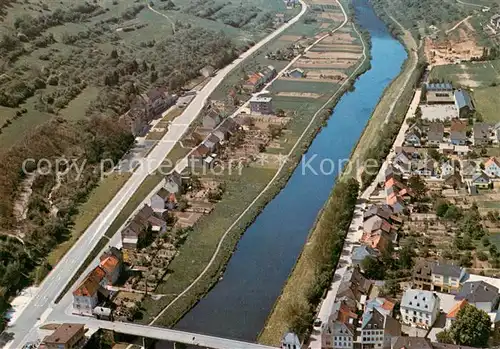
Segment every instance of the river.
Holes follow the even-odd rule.
[[[314,139],[302,162],[306,162],[314,157],[311,163],[314,171],[300,164],[296,169],[285,187],[265,208],[250,227],[245,232],[228,264],[222,280],[176,325],[176,329],[250,341],[255,341],[265,321],[305,243],[309,232],[320,210],[331,192],[339,166],[329,175],[316,175],[313,171],[319,172],[319,163],[324,159],[329,159],[329,163],[338,164],[342,159],[347,159],[366,125],[384,90],[399,73],[407,54],[400,42],[393,38],[382,21],[376,16],[367,0],[354,0],[358,23],[370,32],[372,45],[371,50],[371,69],[362,75],[355,83],[355,91],[344,94],[336,106],[328,123]],[[169,346],[165,343],[157,343],[157,349],[163,349]]]

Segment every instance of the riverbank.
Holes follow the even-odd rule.
[[[331,96],[319,101],[314,101],[315,109],[301,115],[290,128],[292,133],[282,137],[297,140],[288,145],[288,161],[275,171],[256,169],[244,169],[242,175],[235,178],[225,178],[227,187],[225,197],[217,206],[212,214],[199,222],[178,255],[172,263],[171,269],[173,273],[169,274],[163,284],[159,286],[157,293],[172,295],[163,297],[159,300],[146,300],[143,305],[145,316],[141,321],[145,323],[168,326],[176,322],[199,301],[218,281],[241,236],[263,209],[280,191],[284,187],[304,153],[329,116],[331,110],[340,96],[351,87],[356,77],[368,68],[365,56],[363,62],[357,65],[342,85],[335,87]],[[256,180],[260,174],[263,180]],[[349,26],[345,30],[351,30]]]
[[[276,346],[280,343],[281,336],[288,330],[293,330],[302,335],[306,334],[311,325],[314,318],[314,313],[322,295],[329,286],[333,275],[332,271],[340,255],[341,247],[333,250],[334,265],[332,269],[330,261],[316,258],[324,250],[322,237],[328,231],[333,239],[338,239],[337,234],[333,234],[339,225],[337,220],[332,219],[332,211],[338,207],[340,198],[336,188],[356,176],[356,168],[354,167],[343,173],[340,183],[335,186],[327,202],[319,214],[316,222],[309,235],[307,242],[290,275],[259,337],[259,343]],[[412,37],[405,34],[398,37],[407,50],[408,58],[405,62],[400,73],[385,90],[370,118],[360,138],[351,154],[351,161],[366,160],[383,139],[382,135],[388,124],[396,123],[398,129],[402,121],[398,116],[400,107],[405,110],[406,102],[405,96],[413,90],[412,82],[418,59],[417,54],[413,54],[416,45]],[[354,210],[353,205],[345,214],[352,217]],[[344,226],[343,236],[348,229]]]

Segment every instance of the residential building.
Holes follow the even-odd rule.
[[[475,281],[473,282],[467,282],[463,284],[462,288],[459,293],[455,296],[455,300],[466,300],[469,304],[473,305],[477,308],[482,310],[488,313],[493,312],[497,307],[499,299],[499,289],[492,285],[483,281]]]
[[[379,255],[378,251],[377,251],[369,246],[368,246],[362,245],[364,246],[358,246],[353,249],[351,256],[352,263],[354,266],[358,266],[362,269],[361,265],[364,259],[368,257],[372,257],[375,258]]]
[[[356,302],[349,302],[346,300],[342,301],[336,301],[333,306],[331,315],[329,317],[327,322],[322,324],[321,331],[321,349],[351,349],[353,348],[356,336],[356,330],[354,324],[354,322],[357,318],[356,310],[357,312]]]
[[[485,145],[489,143],[489,127],[487,124],[479,122],[480,123],[475,123],[473,126],[473,144],[477,146],[481,145]]]
[[[395,302],[394,302],[382,297],[377,297],[373,299],[372,299],[367,302],[365,306],[365,310],[370,309],[377,309],[382,315],[387,316],[393,316],[393,311],[395,306]]]
[[[423,160],[419,160],[415,162],[412,162],[411,169],[412,167],[412,173],[415,175],[423,176],[425,177],[434,176],[435,174],[434,164],[434,160],[430,159],[425,160],[424,158]]]
[[[438,316],[440,308],[440,300],[434,292],[422,290],[409,289],[404,292],[401,302],[401,319],[406,324],[413,327],[419,327],[427,329],[433,325]]]
[[[337,293],[337,299],[342,299],[340,298],[345,297],[359,303],[362,295],[368,295],[371,289],[372,284],[370,280],[366,279],[361,273],[359,267],[349,267],[346,271],[343,277]]]
[[[170,107],[174,105],[176,101],[176,97],[168,94],[168,91],[164,88],[154,88],[148,91],[147,94],[143,96],[147,104],[147,111],[153,118],[158,116]]]
[[[448,292],[454,294],[458,292],[466,276],[466,272],[464,268],[454,265],[442,263],[435,263],[432,267],[432,290],[440,292]]]
[[[459,172],[460,171],[455,171],[454,173],[447,176],[443,177],[444,183],[444,185],[450,188],[456,189],[461,188],[463,187],[463,183],[462,178]]]
[[[426,85],[426,99],[428,104],[453,104],[455,101],[453,91],[453,86],[448,83],[432,83]]]
[[[473,186],[479,189],[487,189],[491,188],[492,182],[490,177],[483,171],[478,171],[480,172],[475,173],[472,178],[471,181],[471,186]]]
[[[108,285],[114,285],[119,278],[122,268],[122,261],[117,257],[113,255],[110,255],[101,260],[99,267],[105,272],[105,277]]]
[[[220,146],[220,139],[212,133],[207,138],[203,143],[209,150],[212,153],[214,153],[218,151]]]
[[[151,207],[155,212],[159,212],[159,213],[163,212],[166,208],[166,203],[170,195],[170,193],[167,189],[163,188],[162,188],[152,196],[150,202]]]
[[[453,165],[448,161],[447,161],[442,164],[441,164],[440,168],[441,172],[440,171],[441,178],[443,178],[455,173],[455,169]]]
[[[250,109],[252,114],[267,115],[273,114],[272,99],[273,98],[269,97],[255,96],[250,99]]]
[[[82,282],[73,292],[73,310],[80,315],[93,316],[93,310],[98,303],[98,291],[100,287],[99,283],[89,274]]]
[[[423,258],[419,258],[415,263],[412,274],[412,288],[416,289],[425,290],[432,290],[432,268],[434,263]]]
[[[363,234],[360,240],[362,243],[367,245],[372,248],[378,249],[380,251],[384,251],[388,247],[390,242],[392,241],[393,227],[388,221],[378,216],[373,216],[366,220],[363,225]]]
[[[490,25],[495,29],[500,29],[500,14],[494,14],[490,19]]]
[[[434,123],[429,124],[427,134],[427,145],[430,146],[439,146],[439,144],[443,141],[444,131],[444,125],[441,123],[434,122]]]
[[[474,106],[471,98],[467,91],[460,89],[459,89],[454,92],[455,102],[455,104],[458,110],[460,119],[461,118],[465,118],[469,117],[470,113],[474,111]]]
[[[281,349],[300,349],[301,345],[300,341],[298,337],[295,333],[291,332],[286,332],[281,341]]]
[[[405,151],[401,150],[401,151],[396,153],[396,155],[393,160],[392,165],[392,166],[404,175],[409,173],[411,170],[411,161],[412,157],[407,153]]]
[[[421,145],[422,132],[418,126],[414,125],[406,132],[404,141],[405,145],[407,145],[416,147],[420,147]]]
[[[360,341],[363,348],[390,348],[391,342],[392,339],[401,335],[401,326],[398,321],[391,317],[383,314],[376,307],[365,310],[362,319]]]
[[[450,328],[453,322],[455,321],[460,310],[465,307],[468,303],[466,299],[462,299],[454,305],[448,313],[447,312],[446,319],[445,328]]]
[[[203,116],[202,120],[202,124],[203,128],[209,129],[213,129],[218,126],[223,119],[219,114],[215,114],[209,113],[211,114],[205,115]]]
[[[85,335],[85,329],[83,324],[65,323],[57,327],[58,328],[50,335],[45,337],[42,342],[46,349],[67,349],[80,348],[84,344],[86,340]]]
[[[454,145],[465,145],[467,141],[466,130],[467,132],[467,122],[460,120],[452,120],[450,130],[450,142]]]
[[[272,66],[267,66],[259,72],[253,74],[249,76],[248,80],[243,84],[243,88],[248,91],[253,93],[259,90],[267,83],[273,79],[276,75],[276,69]]]
[[[470,147],[466,145],[455,145],[454,148],[454,153],[460,156],[467,156],[470,151]]]
[[[491,157],[485,162],[484,167],[484,171],[491,177],[500,177],[500,163],[495,157]]]
[[[238,123],[232,118],[227,118],[219,125],[218,130],[221,132],[225,135],[226,139],[230,136],[235,134],[239,129],[240,127]]]
[[[438,148],[439,153],[443,154],[444,155],[449,155],[453,154],[455,147],[453,144],[445,143],[440,143],[439,146],[439,150]]]
[[[382,218],[390,222],[391,218],[393,215],[392,209],[387,205],[378,205],[374,204],[367,208],[363,215],[364,222],[365,221],[373,216],[377,216]]]
[[[169,193],[175,193],[173,194],[182,193],[182,188],[183,184],[182,175],[176,171],[175,170],[166,176],[166,181],[164,187]]]
[[[480,169],[479,164],[474,161],[470,160],[464,160],[460,162],[461,172],[464,181],[467,180],[471,180],[476,173],[480,171]]]
[[[93,309],[93,316],[100,320],[112,321],[113,320],[112,315],[112,309],[107,307],[104,307],[98,306]]]

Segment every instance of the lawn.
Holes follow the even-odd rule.
[[[112,173],[100,183],[100,185],[93,190],[89,196],[88,200],[78,208],[79,212],[75,218],[70,238],[51,252],[47,258],[50,265],[55,265],[73,245],[97,216],[98,216],[124,184],[130,178],[130,173],[124,174]]]
[[[490,86],[493,84],[500,84],[500,60],[494,60],[496,61],[478,62],[470,62],[457,64],[437,66],[433,68],[430,74],[430,79],[437,79],[452,82],[456,87],[461,86],[473,88]]]
[[[494,123],[500,122],[500,86],[490,86],[492,87],[479,88],[473,91],[473,97],[475,104],[477,112],[481,115],[485,122]]]

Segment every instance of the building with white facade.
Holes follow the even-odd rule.
[[[404,324],[414,327],[430,328],[434,323],[438,316],[440,308],[440,299],[434,292],[414,289],[409,289],[404,292],[401,304],[401,318]]]

